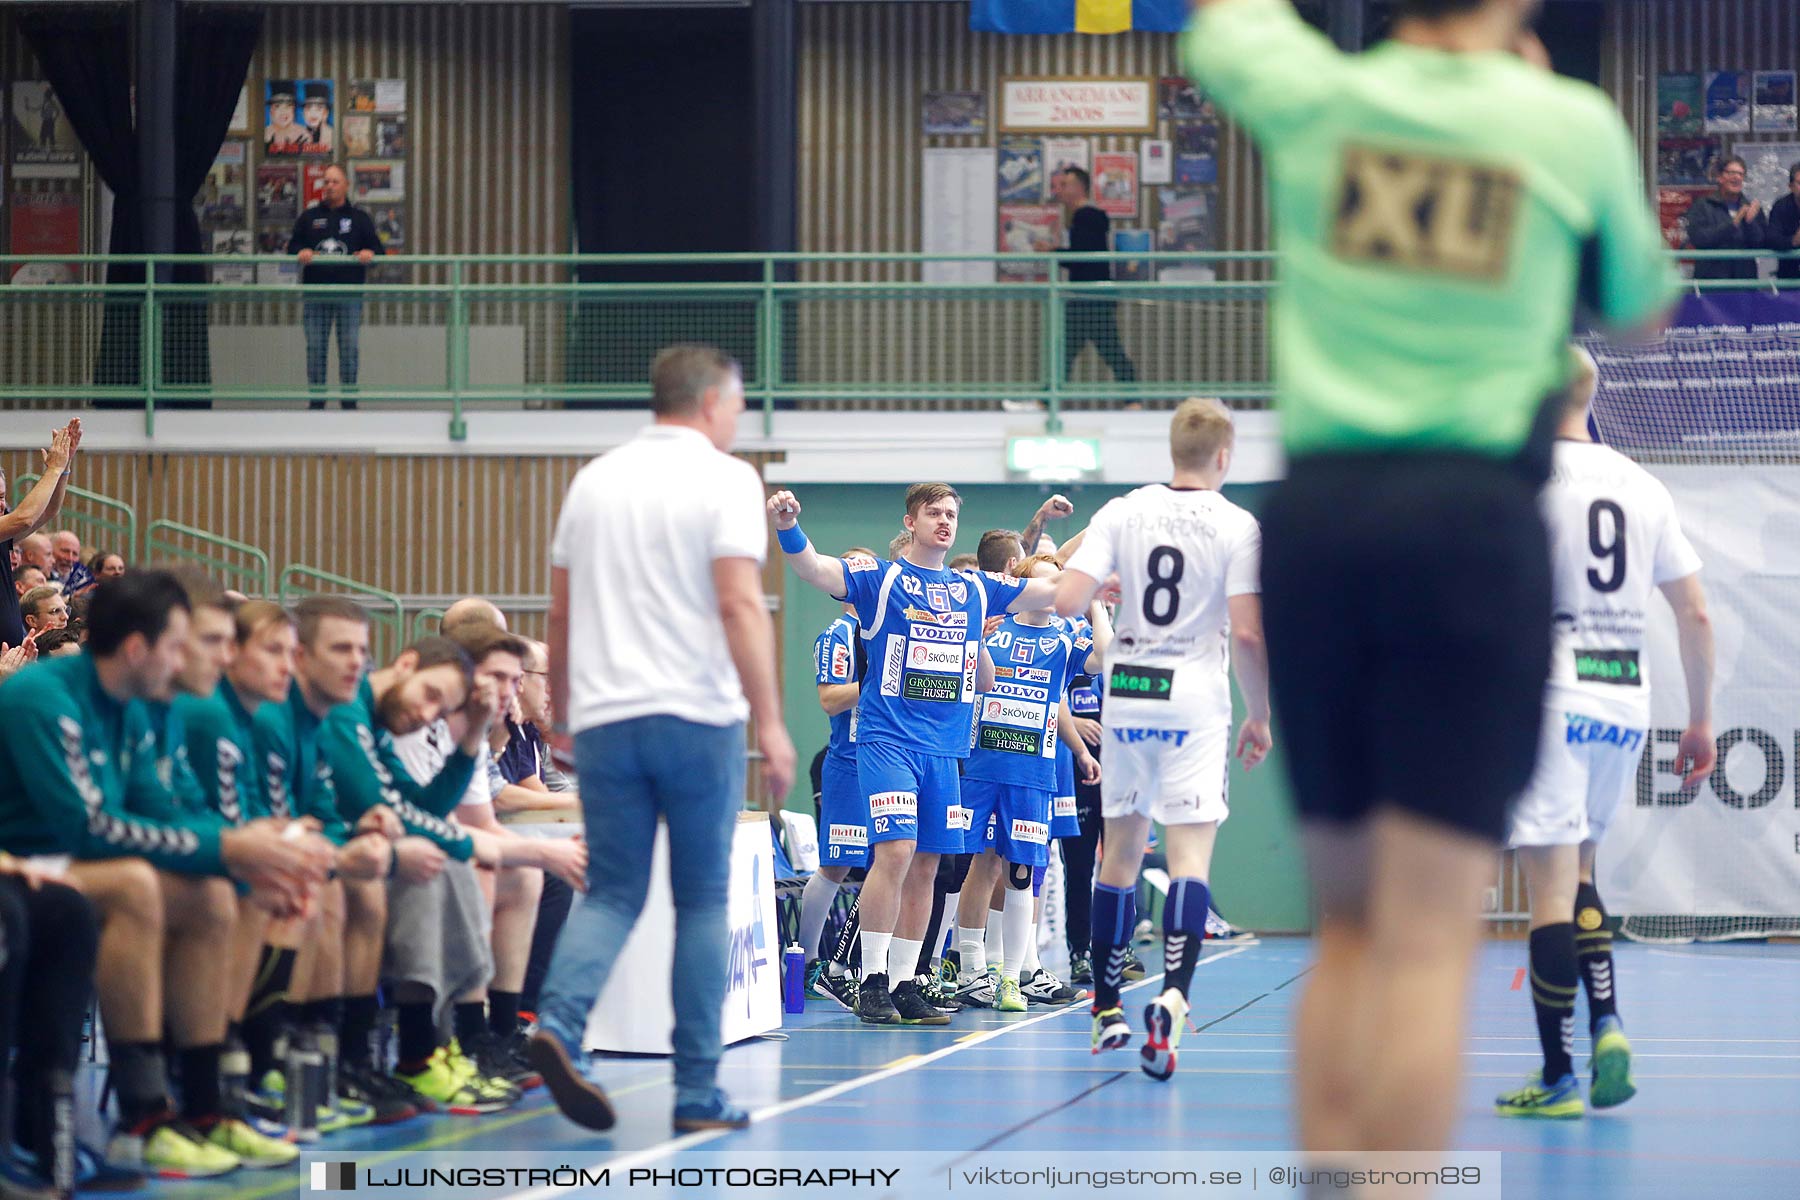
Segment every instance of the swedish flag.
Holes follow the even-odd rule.
[[[970,28],[975,31],[1014,34],[1109,34],[1129,31],[1178,32],[1184,30],[1188,14],[1187,0],[972,0]]]

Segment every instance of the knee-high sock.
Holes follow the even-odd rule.
[[[1029,888],[1019,889],[1008,889],[1002,916],[1004,945],[1002,978],[1018,981],[1023,968],[1027,947],[1032,940],[1033,897]]]
[[[1096,975],[1094,1010],[1098,1012],[1119,1006],[1124,967],[1136,921],[1136,895],[1134,887],[1117,887],[1101,883],[1095,885],[1092,909],[1092,953]]]
[[[1574,926],[1567,922],[1531,930],[1530,938],[1530,976],[1533,1004],[1545,1062],[1543,1078],[1546,1083],[1553,1083],[1572,1071],[1573,1031],[1575,1000],[1578,990]]]
[[[803,890],[798,940],[808,962],[819,956],[819,944],[822,932],[840,884],[815,871]]]
[[[960,960],[959,980],[966,981],[986,973],[986,927],[966,928],[959,926],[958,933]]]
[[[1591,1030],[1604,1017],[1617,1016],[1616,981],[1612,950],[1612,935],[1606,924],[1607,914],[1595,884],[1583,883],[1578,886],[1575,910],[1575,945],[1578,964],[1587,995]]]
[[[887,976],[889,968],[890,949],[893,938],[892,933],[880,933],[864,930],[860,935],[863,964],[863,979],[877,975]],[[890,980],[890,986],[895,981]]]
[[[1005,949],[1005,937],[1003,917],[1003,910],[989,909],[986,930],[986,953],[990,963],[998,963],[1003,961]]]
[[[1186,998],[1205,935],[1205,922],[1210,903],[1210,892],[1206,882],[1198,878],[1182,877],[1172,880],[1163,911],[1165,970],[1164,988],[1175,988]]]
[[[288,998],[297,951],[264,946],[242,1027],[245,1044],[251,1059],[251,1077],[253,1086],[258,1086],[266,1073],[279,1067],[274,1050],[278,1039],[292,1022],[294,1007]]]

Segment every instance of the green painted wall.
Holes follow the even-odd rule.
[[[1249,775],[1234,765],[1231,786],[1231,817],[1222,828],[1213,868],[1212,886],[1222,911],[1235,923],[1261,931],[1302,931],[1308,927],[1309,900],[1276,729],[1276,751],[1265,764]],[[814,639],[842,607],[789,575],[781,620],[784,633],[784,705],[799,754],[800,781],[790,802],[799,805],[810,787],[804,770],[827,739],[827,721],[817,704],[811,656]],[[865,545],[885,556],[887,543],[899,530],[904,488],[886,485],[801,485],[793,488],[802,505],[802,526],[822,552],[837,554],[854,545]],[[965,488],[957,550],[973,552],[982,532],[992,527],[1022,528],[1050,490],[1032,485],[984,485]],[[1076,505],[1076,516],[1049,527],[1052,537],[1070,537],[1102,503],[1130,489],[1116,485],[1061,488]],[[1264,485],[1226,488],[1229,498],[1255,511],[1267,493]]]

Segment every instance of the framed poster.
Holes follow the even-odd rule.
[[[407,151],[406,132],[408,118],[404,115],[384,115],[375,117],[374,156],[381,158],[404,158]]]
[[[1713,189],[1709,187],[1686,187],[1658,186],[1657,191],[1658,214],[1664,240],[1668,247],[1675,250],[1684,248],[1686,244],[1686,213],[1697,199],[1710,193]]]
[[[1092,198],[1095,205],[1112,217],[1136,218],[1138,210],[1138,155],[1131,152],[1103,152],[1095,155],[1092,176]]]
[[[1155,80],[1148,77],[1093,78],[1051,77],[1047,78],[1007,78],[1002,80],[999,127],[1004,132],[1099,132],[1154,133],[1157,119]]]
[[[999,207],[999,250],[1003,253],[1052,253],[1062,242],[1062,213],[1059,205],[1006,204]],[[1048,264],[1039,260],[1027,262],[1005,262],[1000,265],[999,274],[1002,279],[1018,281],[1042,281],[1048,279]]]
[[[227,140],[221,146],[195,200],[195,206],[202,228],[209,231],[241,228],[249,223],[249,209],[246,168],[247,160],[247,143],[241,140]]]
[[[1090,140],[1084,137],[1045,138],[1042,142],[1045,172],[1045,194],[1049,195],[1049,181],[1053,176],[1070,167],[1077,167],[1085,171],[1090,169]]]
[[[265,109],[264,154],[268,157],[333,157],[336,149],[332,81],[323,79],[269,79],[265,85]]]
[[[10,253],[14,255],[35,255],[78,254],[80,250],[80,195],[71,191],[14,191],[10,197]],[[15,266],[11,278],[12,282],[37,284],[73,282],[75,276],[72,264],[52,263],[28,263]]]
[[[344,117],[341,124],[343,150],[347,157],[373,157],[375,142],[375,118],[372,114],[352,113]]]
[[[1166,120],[1203,119],[1216,119],[1216,111],[1211,101],[1205,97],[1193,83],[1184,77],[1165,77],[1159,80],[1159,115]]]
[[[1042,143],[1036,137],[1001,137],[998,146],[998,193],[1001,203],[1035,203],[1044,200],[1048,180],[1044,170]]]
[[[941,136],[981,135],[987,131],[987,106],[985,93],[968,91],[931,91],[924,94],[923,105],[923,130],[926,135]]]
[[[382,205],[371,210],[371,216],[383,246],[389,248],[400,248],[406,246],[407,236],[407,223],[404,207],[397,205]]]
[[[326,168],[329,164],[317,163],[306,163],[302,171],[302,209],[310,207],[323,201],[323,181]]]
[[[1656,181],[1658,185],[1691,186],[1708,184],[1713,180],[1714,168],[1720,153],[1719,139],[1715,137],[1663,137],[1658,139]]]
[[[51,84],[40,80],[15,80],[11,86],[11,139],[13,176],[19,179],[80,178],[82,171],[80,144]]]
[[[1660,74],[1657,81],[1658,133],[1664,136],[1692,137],[1702,133],[1703,109],[1701,78],[1696,72]]]
[[[1173,160],[1170,140],[1146,139],[1140,143],[1140,183],[1145,186],[1167,184],[1173,182]]]
[[[1796,74],[1794,70],[1755,71],[1752,117],[1752,130],[1759,132],[1794,132],[1796,128]]]
[[[1146,253],[1155,251],[1155,232],[1149,229],[1116,229],[1111,232],[1112,248],[1115,252]],[[1114,281],[1148,281],[1153,277],[1150,260],[1126,260],[1114,263]]]
[[[1183,121],[1174,123],[1174,182],[1179,185],[1209,185],[1217,183],[1218,126],[1212,122],[1194,121]]]
[[[1162,188],[1159,195],[1160,213],[1158,240],[1163,250],[1192,252],[1216,250],[1216,190],[1209,188]]]
[[[211,252],[216,255],[250,255],[256,252],[256,235],[249,229],[217,230],[211,234]],[[241,264],[214,264],[210,270],[213,283],[239,285],[253,284],[255,280],[255,267],[253,263],[246,262]]]
[[[256,185],[257,220],[262,221],[274,221],[291,223],[297,219],[299,210],[300,182],[298,165],[288,163],[260,163],[257,168]]]
[[[405,166],[404,162],[375,160],[359,160],[351,162],[351,195],[356,202],[392,202],[405,199]]]
[[[1748,132],[1750,128],[1751,108],[1751,76],[1749,72],[1732,70],[1709,71],[1705,78],[1705,112],[1704,127],[1706,132]]]

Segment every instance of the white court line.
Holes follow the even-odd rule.
[[[1051,1010],[1026,1020],[983,1031],[929,1053],[905,1058],[879,1070],[752,1112],[752,1126],[834,1099],[872,1084],[890,1079],[1018,1030],[1079,1010],[1079,1005]],[[586,1169],[594,1171],[607,1168],[620,1173],[715,1140],[738,1130],[720,1129],[690,1133],[629,1154],[597,1160]],[[511,1194],[503,1200],[551,1200],[577,1190],[577,1184],[530,1189]],[[1247,945],[1234,945],[1230,949],[1199,959],[1196,970],[1254,948]],[[1161,980],[1161,973],[1121,988],[1122,994]]]

